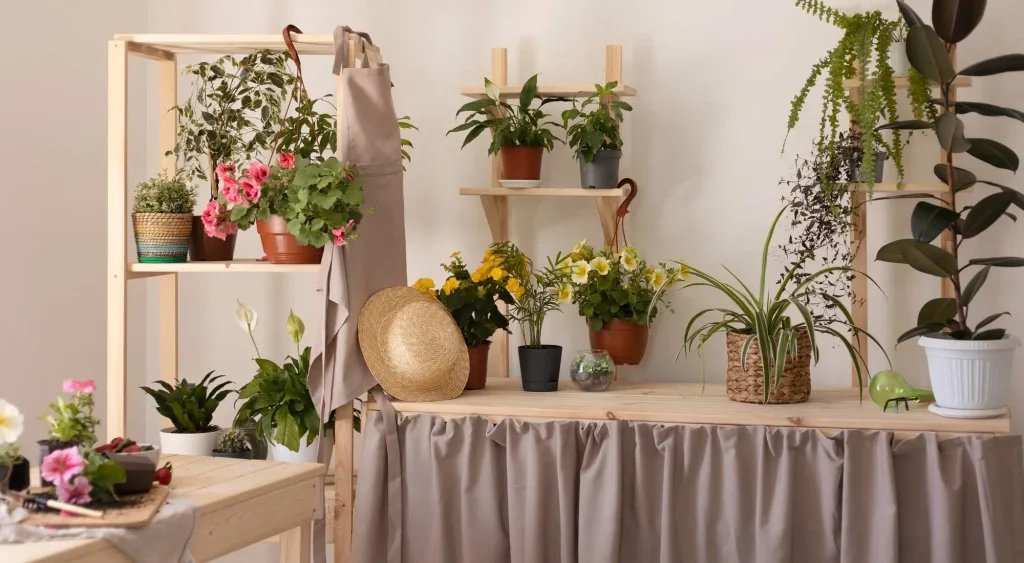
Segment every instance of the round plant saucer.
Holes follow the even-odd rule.
[[[934,403],[928,406],[929,411],[940,416],[953,418],[970,419],[976,419],[991,418],[1001,416],[1007,413],[1008,409],[1005,407],[993,409],[956,409],[941,407]]]

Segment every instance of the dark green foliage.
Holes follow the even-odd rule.
[[[250,421],[255,421],[258,436],[284,446],[292,451],[298,451],[303,437],[307,445],[311,445],[319,434],[320,420],[309,392],[308,377],[311,348],[306,346],[298,359],[288,356],[283,367],[269,360],[257,358],[258,371],[253,379],[239,390],[239,400],[244,400],[235,417],[235,426]]]
[[[546,121],[550,116],[540,108],[549,103],[569,100],[561,98],[538,98],[537,93],[538,89],[537,83],[538,75],[533,75],[521,88],[519,104],[514,106],[500,99],[500,90],[493,82],[485,78],[485,89],[488,97],[466,103],[457,112],[456,117],[465,112],[469,114],[461,125],[451,129],[448,133],[468,131],[462,146],[464,147],[486,131],[491,130],[492,138],[488,151],[489,155],[497,154],[503,146],[521,146],[542,147],[549,151],[553,149],[555,141],[564,142],[552,133],[551,128],[561,126],[553,121]],[[530,107],[539,99],[541,104],[536,108]]]
[[[628,103],[612,98],[614,89],[619,85],[616,81],[603,85],[595,84],[595,92],[578,105],[574,99],[572,108],[562,112],[563,126],[567,131],[567,144],[577,159],[581,157],[588,163],[592,161],[598,150],[620,150],[623,144],[619,131],[624,111],[631,111],[632,107]]]
[[[220,375],[214,376],[215,371],[211,371],[197,384],[190,383],[187,379],[182,379],[175,387],[163,381],[154,381],[159,388],[140,387],[154,399],[159,413],[170,420],[176,431],[182,433],[194,433],[205,432],[215,429],[212,423],[213,415],[220,404],[233,390],[225,388],[233,382],[225,381],[213,386],[214,382],[226,376]]]

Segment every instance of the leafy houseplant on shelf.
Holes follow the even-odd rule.
[[[213,457],[219,457],[241,459],[253,459],[253,451],[247,442],[245,432],[235,429],[230,429],[222,434],[218,440],[218,442],[212,453]]]
[[[507,287],[514,298],[510,313],[511,318],[519,323],[523,331],[525,343],[518,348],[523,391],[557,391],[562,352],[562,346],[543,344],[542,335],[543,324],[548,313],[559,310],[561,304],[569,300],[572,294],[571,288],[555,265],[564,259],[560,254],[553,260],[548,257],[548,265],[543,269],[535,270],[532,261],[513,244],[509,242],[493,243],[489,248],[490,255],[500,259],[500,268],[510,275]]]
[[[0,493],[10,490],[22,491],[28,488],[30,484],[30,463],[21,453],[17,442],[24,428],[24,417],[16,407],[0,398]]]
[[[796,403],[806,401],[811,392],[810,360],[818,361],[818,334],[832,335],[844,345],[855,367],[860,387],[863,394],[862,353],[851,342],[847,332],[864,333],[874,341],[871,335],[857,328],[845,304],[828,293],[812,288],[813,281],[834,271],[849,271],[846,267],[834,266],[809,274],[800,282],[794,281],[795,269],[781,281],[773,297],[766,286],[766,274],[769,249],[777,223],[785,212],[785,207],[775,217],[763,247],[759,286],[756,294],[727,268],[740,287],[719,280],[703,271],[688,265],[680,265],[698,279],[684,287],[709,287],[724,295],[731,302],[732,308],[707,308],[696,313],[687,324],[683,337],[682,349],[689,353],[695,346],[703,359],[705,343],[717,333],[725,331],[727,340],[727,395],[733,401],[759,403]],[[815,317],[807,305],[815,299],[831,302],[842,315],[839,319]],[[698,321],[710,314],[720,314],[721,318],[698,325]]]
[[[37,441],[41,462],[51,451],[77,446],[89,448],[97,441],[95,432],[99,422],[93,415],[95,405],[94,394],[96,387],[94,380],[80,380],[68,379],[63,382],[63,392],[72,394],[72,401],[66,402],[59,396],[56,402],[49,404],[52,414],[42,417],[48,424],[48,439]]]
[[[589,96],[580,104],[573,98],[573,108],[562,111],[563,124],[567,132],[566,141],[580,165],[581,184],[583,188],[615,188],[619,180],[619,165],[622,154],[621,148],[623,144],[619,131],[624,111],[631,111],[632,107],[627,103],[613,98],[618,82],[610,82],[602,86],[595,83],[595,92]]]
[[[170,177],[162,173],[156,177],[138,184],[135,192],[132,219],[139,263],[168,263],[183,262],[187,260],[191,232],[193,225],[193,215],[197,194],[195,189],[179,176]]]
[[[439,300],[450,312],[460,330],[469,351],[470,371],[465,390],[484,389],[487,378],[487,362],[491,336],[498,330],[508,331],[509,321],[497,306],[496,299],[511,305],[514,301],[514,295],[523,291],[517,281],[501,268],[502,258],[488,248],[480,265],[475,271],[469,272],[458,251],[451,254],[451,262],[440,265],[449,275],[440,289],[436,289],[432,278],[420,278],[412,286]]]
[[[898,343],[920,335],[919,344],[925,348],[936,404],[929,408],[939,414],[957,417],[997,416],[1004,413],[1013,370],[1014,350],[1021,345],[1017,337],[991,325],[1007,312],[993,314],[972,325],[968,321],[971,305],[994,267],[1024,267],[1024,257],[973,258],[961,266],[961,244],[982,234],[1003,217],[1016,218],[1006,211],[1014,205],[1024,210],[1024,194],[1010,187],[978,178],[973,172],[952,165],[954,154],[966,153],[994,167],[1017,172],[1020,160],[1011,148],[991,139],[966,137],[959,115],[969,113],[1022,119],[1020,111],[978,102],[958,102],[953,98],[951,85],[957,76],[979,77],[1024,70],[1024,54],[1005,55],[979,62],[956,72],[948,50],[965,39],[977,28],[984,14],[986,1],[968,0],[957,2],[935,0],[932,11],[934,28],[928,25],[904,2],[896,2],[910,27],[907,45],[908,57],[915,70],[940,85],[941,96],[933,102],[943,111],[936,121],[902,121],[884,126],[893,129],[934,129],[945,158],[933,171],[949,190],[949,203],[920,201],[911,214],[911,238],[890,242],[879,249],[876,260],[905,264],[921,272],[949,280],[955,296],[930,300],[919,311],[917,325],[899,337]],[[976,184],[985,184],[998,189],[970,206],[958,205],[958,194]],[[930,244],[945,231],[952,237],[951,251]],[[921,199],[939,199],[929,194],[914,194]],[[975,273],[966,281],[967,270]]]
[[[213,424],[213,414],[227,396],[236,391],[225,388],[232,383],[228,380],[213,385],[217,380],[222,379],[225,375],[214,375],[215,371],[209,371],[199,383],[194,384],[183,378],[173,386],[165,381],[154,382],[159,388],[140,387],[153,398],[157,406],[157,412],[168,419],[173,427],[161,429],[161,450],[165,454],[210,456],[220,434],[220,428]]]
[[[462,146],[463,148],[487,130],[493,134],[487,154],[500,156],[502,175],[502,180],[521,181],[540,181],[543,152],[553,150],[555,141],[562,142],[551,130],[560,125],[553,121],[546,121],[550,116],[541,109],[546,104],[558,101],[568,101],[563,98],[538,98],[537,75],[533,75],[521,88],[518,105],[513,105],[501,99],[500,88],[485,77],[486,97],[466,103],[457,111],[456,116],[466,113],[470,114],[463,123],[452,129],[448,133],[468,131]],[[540,101],[537,108],[532,107],[536,100]]]

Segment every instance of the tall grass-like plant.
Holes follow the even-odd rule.
[[[549,257],[547,266],[538,270],[534,268],[533,261],[511,242],[492,243],[489,248],[493,256],[499,257],[501,261],[500,268],[507,272],[517,283],[512,285],[518,290],[513,295],[514,301],[510,306],[510,317],[521,325],[526,346],[535,348],[542,347],[542,330],[547,314],[560,309],[561,304],[571,299],[572,293],[566,282],[564,274],[555,266],[565,258],[560,254],[553,260]]]

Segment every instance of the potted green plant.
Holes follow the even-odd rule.
[[[270,150],[281,120],[281,109],[289,88],[296,80],[287,67],[288,53],[283,51],[259,51],[240,58],[225,56],[211,62],[206,61],[184,67],[183,75],[191,79],[192,91],[188,101],[174,108],[178,119],[177,141],[173,150],[168,152],[182,159],[184,173],[189,181],[195,178],[210,182],[210,199],[203,216],[193,218],[191,256],[192,261],[211,260],[232,260],[237,228],[231,224],[223,205],[217,202],[220,178],[216,171],[217,164],[250,161],[261,152]],[[211,218],[216,218],[217,229],[208,227]]]
[[[470,143],[485,131],[491,131],[492,137],[488,151],[488,155],[499,155],[501,166],[501,179],[507,181],[525,181],[539,183],[542,164],[543,152],[553,150],[555,141],[563,142],[552,133],[552,128],[560,126],[557,122],[545,120],[549,117],[541,108],[548,103],[567,100],[563,98],[538,98],[537,75],[533,75],[521,88],[518,105],[513,105],[501,99],[500,88],[485,77],[486,97],[466,103],[457,111],[456,116],[466,113],[470,114],[463,123],[452,129],[448,133],[467,131],[462,147]],[[538,108],[531,107],[539,100]]]
[[[0,493],[10,490],[22,491],[28,488],[30,484],[30,463],[21,453],[17,442],[24,428],[24,417],[16,407],[5,400],[0,399]]]
[[[510,282],[507,286],[515,300],[510,305],[510,318],[518,322],[523,332],[524,344],[518,347],[522,384],[524,391],[544,392],[557,390],[561,363],[562,347],[558,345],[544,344],[542,337],[543,324],[548,313],[559,310],[561,304],[571,297],[571,289],[555,266],[564,258],[559,254],[553,261],[549,256],[547,267],[535,271],[532,261],[511,242],[493,243],[489,248],[490,255],[500,259],[500,268],[510,274]]]
[[[622,154],[621,148],[623,144],[619,131],[624,111],[631,111],[632,107],[626,102],[614,98],[614,90],[619,84],[614,81],[603,85],[595,84],[595,91],[577,106],[577,100],[573,99],[573,107],[562,112],[563,126],[567,129],[566,142],[579,162],[582,188],[615,188],[619,181],[619,165]]]
[[[420,278],[412,286],[437,299],[449,310],[460,329],[469,352],[470,373],[465,387],[467,391],[482,389],[486,386],[488,355],[491,336],[498,330],[508,331],[509,321],[496,304],[498,300],[510,305],[514,300],[513,295],[522,291],[517,281],[501,268],[502,258],[494,255],[492,248],[488,248],[480,265],[475,271],[469,272],[458,251],[451,254],[451,262],[440,266],[449,274],[441,289],[436,289],[432,278]]]
[[[161,450],[166,454],[210,456],[220,433],[220,427],[213,424],[213,414],[227,396],[236,391],[225,388],[233,382],[227,381],[214,384],[225,375],[214,375],[215,371],[209,371],[200,382],[194,384],[185,379],[178,380],[174,386],[164,381],[154,381],[159,388],[140,387],[153,398],[157,406],[157,412],[169,420],[173,427],[161,429]]]
[[[570,363],[570,377],[573,382],[581,391],[590,392],[598,392],[608,390],[615,375],[615,366],[610,354],[603,350],[580,350]]]
[[[40,463],[51,451],[77,446],[89,448],[98,441],[95,432],[100,421],[93,415],[95,405],[94,394],[96,387],[95,380],[81,380],[69,379],[63,381],[62,390],[72,395],[71,400],[66,402],[59,396],[56,402],[49,405],[52,414],[42,417],[48,424],[48,438],[37,441]]]
[[[911,120],[887,124],[882,127],[900,130],[934,129],[944,156],[933,172],[949,189],[947,202],[928,194],[913,194],[925,200],[917,203],[911,215],[911,238],[892,241],[879,249],[876,260],[905,264],[918,271],[951,281],[954,297],[931,299],[918,313],[917,325],[899,337],[897,343],[916,337],[926,353],[936,403],[929,408],[939,414],[956,417],[983,417],[1003,414],[1013,372],[1014,350],[1021,345],[1017,337],[991,325],[1007,312],[992,314],[972,326],[969,322],[972,301],[984,285],[992,268],[1024,266],[1024,257],[1001,257],[962,259],[962,244],[981,235],[1004,216],[1016,220],[1007,210],[1014,205],[1024,210],[1024,194],[1010,187],[978,178],[974,173],[953,165],[954,154],[966,153],[994,167],[1017,172],[1020,159],[1011,148],[988,138],[967,138],[959,115],[970,113],[1021,118],[1018,110],[977,102],[956,102],[950,86],[957,76],[981,77],[1024,70],[1024,54],[1004,55],[979,62],[956,72],[947,48],[962,42],[980,24],[986,5],[985,1],[965,0],[953,8],[948,1],[933,3],[933,27],[929,26],[904,2],[896,2],[910,27],[906,53],[915,70],[940,86],[940,97],[933,102],[943,111],[934,121]],[[997,191],[977,200],[973,205],[962,205],[958,194],[979,183],[995,187]],[[952,239],[950,252],[931,243],[945,231]],[[966,280],[969,271],[975,272]]]
[[[253,459],[253,451],[248,443],[244,432],[236,429],[230,429],[219,436],[218,442],[212,453],[213,457],[219,457],[239,459]]]
[[[135,192],[132,219],[137,252],[139,262],[148,263],[168,263],[185,262],[187,259],[197,194],[195,189],[179,176],[172,177],[162,174],[137,185]]]
[[[727,339],[727,396],[734,401],[760,403],[794,403],[806,401],[811,392],[810,369],[811,360],[818,361],[818,334],[832,335],[842,343],[855,367],[860,388],[863,394],[862,353],[851,341],[849,333],[862,333],[877,343],[873,336],[857,327],[845,304],[828,293],[812,287],[813,281],[834,271],[849,271],[847,267],[833,266],[808,274],[799,283],[795,279],[796,270],[791,270],[781,281],[773,296],[766,286],[768,253],[777,223],[786,210],[785,206],[774,218],[763,247],[760,279],[756,295],[743,281],[736,277],[739,287],[722,281],[699,269],[680,263],[680,267],[699,280],[684,287],[710,287],[725,296],[731,303],[731,308],[713,307],[699,311],[688,321],[683,337],[683,349],[689,354],[695,346],[702,357],[705,343],[717,333],[725,331]],[[815,298],[832,304],[842,314],[838,320],[813,315],[808,305]],[[707,315],[720,314],[721,318],[697,324]]]

